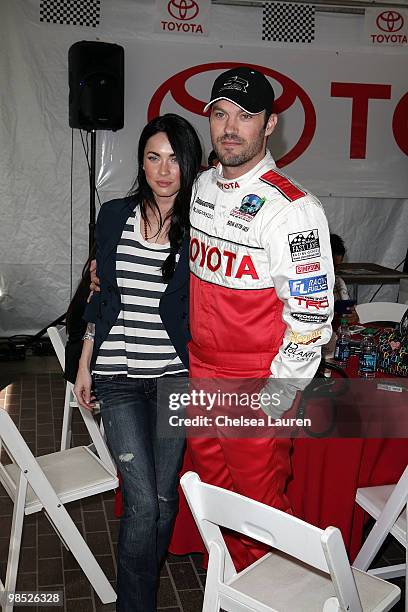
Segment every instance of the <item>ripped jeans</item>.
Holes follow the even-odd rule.
[[[101,413],[109,446],[122,478],[122,490],[123,506],[118,540],[117,612],[154,612],[156,608],[156,594],[160,565],[166,553],[178,507],[178,473],[181,467],[184,447],[184,438],[165,439],[156,435],[157,403],[157,378],[136,379],[120,375],[94,375],[94,386],[97,398],[101,404]]]

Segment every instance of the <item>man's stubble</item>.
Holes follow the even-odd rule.
[[[265,129],[263,127],[259,132],[257,138],[251,142],[249,142],[237,136],[227,134],[217,138],[216,142],[213,142],[213,147],[218,159],[224,167],[238,167],[248,162],[258,155],[264,148]],[[221,150],[220,146],[224,140],[230,141],[232,140],[245,145],[243,149],[238,153],[228,152]]]

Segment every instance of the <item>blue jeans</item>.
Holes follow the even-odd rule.
[[[154,612],[156,608],[156,595],[160,565],[166,553],[178,507],[178,473],[181,467],[184,447],[184,438],[161,438],[156,433],[157,411],[157,379],[141,379],[129,378],[124,375],[94,375],[94,384],[96,395],[101,404],[101,413],[109,446],[121,475],[123,506],[118,540],[117,612]]]

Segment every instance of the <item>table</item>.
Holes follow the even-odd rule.
[[[336,269],[336,274],[340,276],[346,283],[353,285],[353,293],[352,297],[358,304],[358,285],[399,284],[401,279],[408,279],[408,273],[395,270],[373,263],[343,263]]]
[[[390,484],[397,481],[408,463],[408,439],[393,438],[389,439],[338,438],[322,439],[298,438],[293,440],[292,459],[292,477],[289,483],[287,492],[295,515],[302,519],[323,529],[331,525],[337,526],[341,531],[351,561],[353,561],[362,543],[364,520],[364,513],[355,503],[356,488],[363,486]],[[191,515],[184,497],[180,488],[180,508],[169,550],[174,554],[186,554],[192,552],[205,552],[205,548]],[[184,459],[182,473],[195,469],[187,450]],[[356,358],[352,358],[348,370],[350,377],[355,377],[357,367]]]
[[[408,443],[406,439],[356,439],[295,439],[292,459],[293,477],[288,486],[288,494],[295,515],[323,529],[331,525],[337,526],[341,531],[351,562],[355,558],[361,546],[364,522],[364,512],[355,502],[355,494],[358,487],[379,485],[395,483],[403,472],[408,462]]]

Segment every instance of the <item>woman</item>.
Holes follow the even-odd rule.
[[[135,185],[128,198],[107,202],[100,211],[96,227],[97,267],[101,291],[93,296],[85,314],[88,325],[74,390],[80,405],[92,410],[95,398],[91,393],[91,373],[93,373],[95,394],[101,404],[101,412],[109,445],[122,477],[123,512],[121,518],[118,547],[117,608],[120,612],[153,612],[156,608],[156,590],[160,563],[165,555],[178,505],[177,486],[184,445],[181,438],[166,439],[156,435],[157,404],[157,382],[160,377],[187,375],[188,359],[186,345],[189,339],[187,312],[188,306],[188,216],[193,182],[199,170],[202,154],[198,137],[191,125],[179,116],[168,114],[152,120],[142,131],[138,148],[138,175]]]

